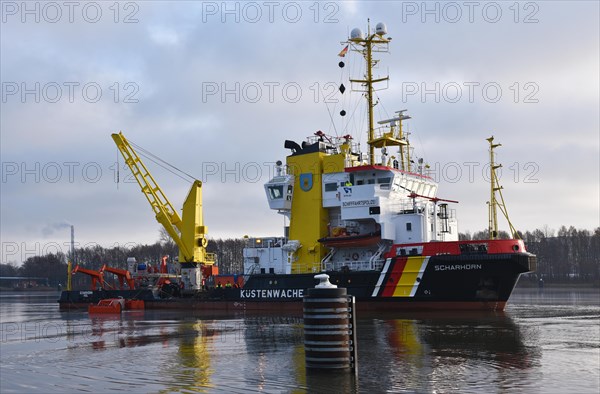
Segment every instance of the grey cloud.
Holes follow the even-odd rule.
[[[340,81],[337,53],[350,28],[366,26],[366,18],[387,23],[392,42],[390,55],[383,55],[379,74],[391,73],[391,89],[379,92],[382,102],[375,110],[382,116],[407,107],[414,119],[409,124],[417,154],[441,163],[486,160],[485,138],[492,132],[503,143],[502,158],[504,164],[533,160],[543,166],[541,185],[507,184],[511,213],[520,215],[519,228],[535,228],[542,222],[528,211],[551,212],[570,193],[590,193],[578,174],[570,175],[571,169],[585,168],[591,179],[598,179],[598,166],[590,166],[590,160],[598,156],[598,35],[598,3],[539,2],[538,24],[514,23],[506,2],[502,22],[421,23],[418,16],[402,22],[402,2],[372,2],[338,3],[337,23],[315,23],[306,2],[302,20],[294,25],[277,17],[274,23],[220,22],[219,17],[202,21],[202,2],[140,2],[137,24],[115,24],[108,17],[97,24],[81,23],[36,24],[8,23],[2,25],[2,82],[97,82],[103,90],[102,99],[95,103],[84,101],[79,90],[73,104],[64,99],[57,103],[22,101],[11,96],[2,106],[0,149],[3,163],[98,163],[105,173],[97,183],[83,181],[80,173],[74,183],[63,177],[58,183],[22,181],[19,172],[2,184],[2,239],[32,241],[46,228],[38,223],[59,223],[68,216],[86,239],[107,242],[130,240],[152,242],[157,238],[156,221],[135,183],[114,185],[111,169],[117,153],[109,134],[121,130],[133,141],[199,178],[204,164],[265,163],[284,158],[283,139],[301,140],[319,129],[333,133],[327,107],[313,99],[313,84]],[[282,217],[268,210],[262,194],[266,173],[258,183],[223,181],[217,176],[207,180],[204,193],[207,226],[213,235],[281,234]],[[504,91],[499,103],[488,103],[479,96],[473,103],[424,100],[417,94],[402,102],[401,83],[498,82]],[[203,100],[203,82],[231,87],[236,83],[299,83],[304,94],[298,103],[285,102],[278,88],[274,102],[233,102],[230,95],[223,103],[219,94]],[[476,230],[484,226],[486,184],[441,182],[439,196],[457,199],[461,230]],[[186,195],[187,185],[158,168],[150,166],[159,183],[178,208]],[[539,82],[538,104],[513,103],[511,85],[530,81]],[[574,224],[587,228],[598,224],[589,219],[599,210],[592,198],[569,210]],[[125,82],[136,82],[138,103],[123,103]],[[552,227],[559,227],[565,217],[543,218]],[[554,178],[565,187],[549,193]],[[115,103],[113,85],[119,82],[119,101]],[[529,203],[541,194],[545,196],[534,208]],[[59,236],[50,224],[48,238]],[[363,127],[350,128],[355,135],[363,132]],[[328,109],[340,111],[341,103]],[[334,112],[337,127],[341,123]]]

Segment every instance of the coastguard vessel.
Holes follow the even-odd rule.
[[[248,238],[243,254],[244,272],[234,276],[219,275],[214,256],[206,252],[207,230],[202,217],[202,182],[195,181],[184,203],[181,218],[157,184],[135,150],[122,134],[113,134],[113,138],[159,221],[180,248],[176,272],[169,274],[164,265],[153,272],[130,259],[127,270],[107,270],[123,279],[120,289],[109,289],[103,286],[103,272],[89,273],[96,281],[92,290],[64,290],[59,301],[61,309],[70,309],[113,298],[144,301],[146,308],[174,308],[213,312],[264,311],[274,310],[301,311],[304,291],[318,283],[313,276],[323,272],[328,274],[332,283],[348,289],[348,293],[355,296],[357,308],[373,311],[452,309],[503,310],[521,274],[535,270],[536,257],[527,251],[517,232],[508,220],[513,239],[498,239],[497,210],[508,218],[497,177],[494,150],[499,146],[492,137],[488,138],[490,161],[489,240],[459,241],[455,201],[437,197],[438,185],[428,174],[426,162],[414,156],[403,122],[410,118],[405,110],[396,111],[391,118],[375,122],[375,84],[388,80],[372,75],[377,62],[373,54],[386,52],[391,41],[382,22],[373,30],[369,27],[365,35],[360,29],[353,29],[339,56],[344,57],[349,51],[359,53],[365,60],[365,74],[359,79],[350,79],[351,89],[362,93],[366,101],[367,115],[367,152],[349,135],[331,137],[319,130],[300,143],[286,139],[283,146],[288,152],[285,163],[278,161],[276,175],[264,185],[269,208],[286,217],[288,223],[281,237]],[[343,94],[346,87],[341,83],[339,91]]]

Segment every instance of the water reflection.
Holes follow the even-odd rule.
[[[165,366],[164,372],[173,378],[169,379],[176,384],[161,391],[162,392],[203,392],[212,386],[211,381],[211,377],[214,371],[211,367],[211,354],[214,350],[212,345],[215,339],[215,337],[219,335],[218,331],[210,329],[202,321],[186,321],[178,326],[178,350],[176,354],[176,359],[166,365]]]
[[[359,325],[359,343],[368,342],[373,343],[373,347],[366,349],[359,347],[359,361],[379,359],[377,366],[369,363],[359,363],[360,373],[359,380],[361,386],[384,382],[387,387],[400,390],[431,391],[450,391],[483,388],[490,384],[506,383],[513,388],[523,382],[532,380],[526,375],[532,366],[539,364],[539,349],[524,344],[522,329],[509,316],[502,314],[465,313],[459,314],[412,314],[408,316],[398,316],[381,319],[362,320]],[[519,379],[514,379],[515,370],[519,372]],[[370,378],[370,374],[377,376],[377,380]],[[535,335],[535,329],[526,335]]]
[[[55,303],[39,297],[0,298],[1,335],[0,391],[4,393],[31,392],[105,392],[114,391],[137,392],[308,392],[487,392],[490,388],[503,392],[598,392],[600,363],[598,292],[551,291],[533,289],[516,294],[506,313],[417,313],[378,315],[360,314],[358,322],[359,376],[355,378],[351,373],[331,375],[311,373],[305,369],[302,318],[290,316],[238,316],[234,318],[216,318],[175,311],[149,311],[125,312],[120,316],[90,316],[85,312],[60,313]]]
[[[444,315],[429,313],[387,316],[383,318],[366,317],[358,320],[358,342],[359,374],[358,379],[349,372],[334,375],[305,370],[302,319],[295,317],[250,317],[232,320],[204,320],[194,316],[178,317],[147,312],[145,318],[105,317],[91,319],[90,345],[95,352],[113,347],[128,348],[158,344],[168,355],[161,370],[162,382],[166,387],[161,392],[225,391],[239,387],[260,391],[277,388],[283,391],[308,392],[331,392],[333,386],[337,392],[356,392],[373,387],[385,387],[393,391],[459,391],[484,389],[491,384],[510,389],[527,386],[533,379],[528,371],[539,365],[540,349],[530,343],[537,343],[537,329],[519,326],[506,314],[456,313]],[[530,345],[524,345],[524,338]]]
[[[65,320],[67,340],[74,343],[76,347],[85,346],[86,342],[96,351],[106,350],[112,348],[130,348],[161,343],[166,347],[173,335],[166,327],[157,327],[156,330],[148,330],[149,327],[143,323],[145,316],[143,311],[137,311],[134,313],[129,313],[121,315],[90,315],[89,319],[81,320]],[[196,331],[190,331],[189,335],[195,336]]]
[[[282,390],[288,391],[306,385],[304,358],[302,319],[294,316],[250,316],[243,319],[243,340],[247,356],[248,367],[244,371],[244,380],[252,388],[262,391],[268,388],[278,387]]]

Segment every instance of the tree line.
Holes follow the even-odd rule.
[[[536,272],[528,275],[529,279],[537,279],[541,278],[549,282],[578,282],[591,283],[598,285],[600,281],[600,227],[596,228],[593,232],[585,229],[578,230],[573,226],[567,227],[562,225],[557,232],[545,226],[543,228],[532,231],[518,232],[520,238],[524,240],[527,250],[537,256],[538,264]],[[488,229],[471,234],[467,232],[459,234],[459,240],[472,240],[489,239]],[[511,238],[506,231],[499,231],[499,238],[504,239]]]
[[[556,232],[546,227],[519,234],[529,251],[537,255],[538,261],[537,272],[528,275],[530,281],[542,278],[547,282],[592,283],[596,285],[600,282],[600,226],[593,231],[579,230],[572,226],[568,228],[563,226]],[[147,262],[157,268],[163,256],[169,256],[168,261],[172,262],[174,257],[178,255],[177,247],[168,236],[161,232],[159,240],[153,244],[105,248],[99,245],[75,249],[75,262],[88,269],[100,270],[103,265],[126,269],[127,257],[135,257],[138,262]],[[67,262],[73,256],[57,253],[30,257],[19,266],[15,264],[0,264],[0,277],[47,277],[50,286],[66,285]],[[243,272],[243,249],[247,243],[244,239],[213,239],[208,242],[207,252],[215,253],[220,274],[230,274]],[[472,234],[468,232],[459,234],[460,240],[481,240],[490,238],[486,229]],[[87,285],[89,281],[88,275],[73,275],[73,288]],[[499,238],[510,238],[508,233],[499,231]]]
[[[171,264],[178,255],[178,248],[172,240],[164,238],[161,233],[161,239],[153,244],[140,244],[130,247],[116,247],[106,248],[99,245],[75,249],[74,260],[71,255],[59,252],[38,256],[29,257],[19,266],[15,264],[0,264],[0,277],[46,277],[50,286],[66,285],[67,277],[67,261],[72,261],[84,268],[99,271],[104,264],[111,267],[127,269],[127,257],[134,257],[138,263],[148,263],[157,269],[163,257],[168,255],[167,264]],[[244,239],[213,239],[208,242],[207,252],[215,254],[220,274],[230,274],[243,272],[243,256],[242,251],[246,243]],[[86,275],[72,275],[73,288],[86,287],[90,282],[90,278]]]

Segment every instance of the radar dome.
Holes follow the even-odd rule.
[[[381,22],[376,25],[376,34],[377,34],[381,36],[387,34],[387,28],[385,24],[386,23]]]
[[[350,36],[351,40],[360,40],[364,39],[364,35],[361,29],[359,28],[355,28],[351,30]]]

